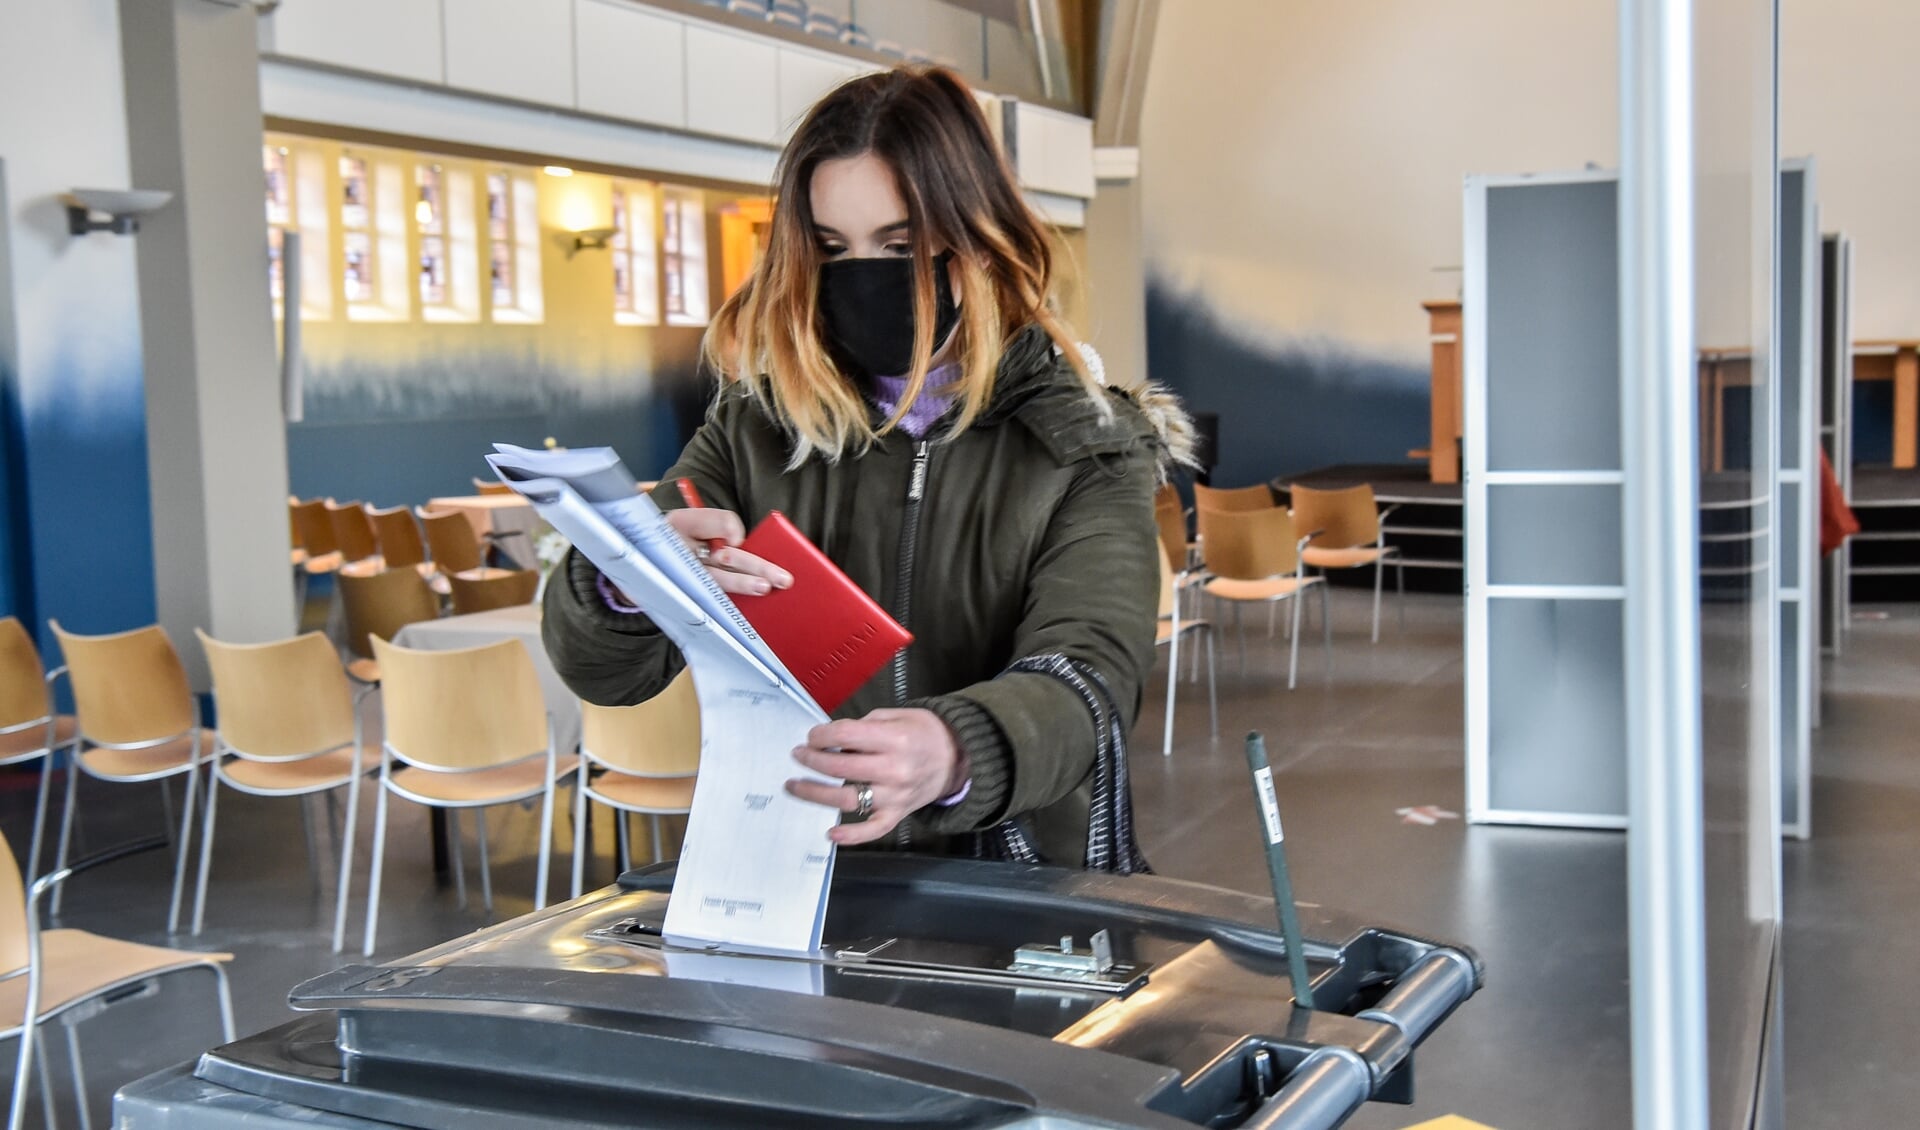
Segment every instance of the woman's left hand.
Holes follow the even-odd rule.
[[[787,790],[798,798],[853,813],[859,809],[859,785],[864,784],[872,788],[872,811],[864,822],[840,824],[830,831],[830,839],[843,846],[881,839],[909,814],[958,790],[967,777],[967,765],[951,731],[937,715],[926,709],[878,709],[857,720],[837,720],[812,728],[805,745],[793,751],[797,762],[823,775],[846,780],[849,784],[834,785],[808,780],[789,780]]]

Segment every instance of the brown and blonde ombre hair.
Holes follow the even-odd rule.
[[[956,73],[941,67],[903,67],[850,80],[812,107],[780,158],[769,249],[751,277],[718,311],[705,338],[705,357],[726,382],[742,384],[793,434],[795,467],[816,451],[831,462],[893,429],[925,390],[935,321],[934,256],[952,251],[959,317],[953,344],[961,375],[947,390],[957,401],[956,433],[974,421],[990,401],[1002,352],[1012,335],[1032,323],[1043,327],[1090,390],[1098,388],[1067,328],[1052,310],[1054,253],[1050,232],[1027,205],[972,91]],[[837,369],[822,339],[816,307],[821,254],[810,206],[812,175],[823,162],[871,153],[890,166],[907,207],[914,267],[915,353],[904,394],[888,419],[875,429],[860,389]]]

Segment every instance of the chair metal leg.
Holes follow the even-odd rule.
[[[1166,701],[1163,741],[1163,757],[1170,757],[1172,749],[1173,728],[1176,704],[1176,690],[1178,679],[1179,659],[1180,625],[1177,615],[1173,622],[1173,627],[1169,642],[1169,654]]]
[[[1324,669],[1330,677],[1331,671],[1332,641],[1330,614],[1330,594],[1328,585],[1323,583],[1319,586],[1322,609]]]
[[[220,1006],[223,1038],[226,1042],[233,1042],[237,1037],[232,1004],[231,987],[224,967],[218,963],[207,966],[215,976],[218,1001]]]
[[[490,915],[493,909],[490,876],[490,864],[487,835],[487,808],[477,808],[473,810],[480,866],[480,875],[484,908]]]
[[[296,798],[300,811],[309,872],[310,884],[318,894],[322,885],[319,857],[318,838],[314,823],[312,811],[312,799],[310,795],[303,795]]]
[[[347,909],[351,883],[353,853],[357,831],[358,806],[362,783],[357,773],[346,785],[348,799],[344,826],[339,838],[339,872],[337,881],[335,918],[332,947],[334,953],[338,953],[343,949]],[[333,796],[330,791],[329,798],[331,809]]]
[[[51,748],[47,755],[42,758],[37,800],[27,868],[24,874],[24,884],[30,887],[38,876],[38,867],[49,805],[52,778],[56,770],[53,760],[53,752]]]
[[[456,896],[458,908],[464,911],[467,907],[467,899],[464,860],[464,847],[460,830],[459,808],[446,808],[447,847],[454,866]]]
[[[614,809],[614,823],[616,832],[618,863],[621,874],[631,870],[633,865],[631,845],[630,813],[623,809]]]
[[[375,830],[371,853],[369,887],[363,944],[363,956],[371,956],[374,951],[377,929],[380,891],[381,887],[388,803],[388,768],[383,764],[376,806]]]
[[[64,803],[61,830],[56,855],[54,871],[64,870],[67,865],[75,817],[77,789],[79,775],[77,766],[79,749],[77,740],[71,751],[67,771],[67,788]],[[61,910],[65,885],[64,881],[54,885],[49,912],[56,918]]]
[[[1207,667],[1212,739],[1218,740],[1218,712],[1215,670],[1215,648],[1214,633],[1210,623],[1206,629],[1207,657]]]
[[[1396,558],[1396,574],[1398,601],[1399,629],[1403,634],[1406,629],[1406,600],[1404,560]]]
[[[74,1093],[79,1123],[82,1130],[91,1130],[92,1125],[85,1077],[75,1023],[65,1022],[63,1017],[63,1022],[68,1050],[70,1075]]]
[[[547,902],[549,874],[551,863],[554,808],[554,794],[558,784],[553,778],[549,777],[542,808],[541,835],[535,902],[535,910],[543,909]]]
[[[1243,604],[1236,602],[1234,606],[1234,625],[1240,648],[1240,664],[1242,676],[1246,670],[1246,645],[1244,627],[1242,619]]]
[[[1375,576],[1372,613],[1372,629],[1371,642],[1377,644],[1379,637],[1381,599],[1385,565],[1385,558],[1377,558],[1374,564]]]
[[[203,825],[202,845],[198,868],[191,929],[191,934],[196,937],[200,936],[203,927],[205,903],[214,840],[219,777],[216,773],[209,781]]]
[[[191,847],[191,829],[200,770],[199,745],[202,736],[196,731],[193,736],[193,759],[186,774],[187,782],[181,817],[178,856],[175,866],[174,882],[168,920],[168,934],[177,933],[179,915],[183,900],[185,874]]]
[[[1300,638],[1300,615],[1303,602],[1299,590],[1295,590],[1291,597],[1291,635],[1288,689],[1293,690],[1296,685],[1298,654]]]
[[[1276,623],[1277,603],[1269,602],[1269,639],[1273,638],[1275,631]]]
[[[54,1097],[53,1082],[50,1070],[50,1061],[45,1044],[43,1028],[36,1027],[33,1034],[40,1086],[43,1115],[47,1130],[56,1130],[58,1124]]]
[[[161,795],[161,804],[163,812],[163,826],[170,853],[177,858],[181,850],[179,838],[174,832],[173,815],[173,802],[171,794],[171,779],[163,777],[157,782]]]
[[[661,817],[658,813],[649,814],[651,829],[653,860],[656,863],[664,861],[664,847],[662,834]]]
[[[587,791],[582,780],[576,782],[574,804],[573,853],[571,883],[571,898],[579,898],[583,892],[584,866],[587,847],[587,832],[586,821]],[[584,765],[582,772],[584,779]]]

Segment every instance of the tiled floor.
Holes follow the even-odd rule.
[[[1160,756],[1161,684],[1149,694],[1132,753],[1137,804],[1146,851],[1162,873],[1256,891],[1266,889],[1239,738],[1250,728],[1264,732],[1277,767],[1298,896],[1474,945],[1487,962],[1488,986],[1419,1054],[1418,1101],[1412,1108],[1371,1106],[1349,1124],[1361,1130],[1388,1130],[1455,1113],[1496,1128],[1611,1129],[1629,1124],[1623,838],[1615,834],[1401,823],[1396,808],[1429,804],[1458,812],[1462,797],[1460,600],[1412,596],[1408,628],[1367,645],[1362,594],[1336,592],[1334,665],[1327,671],[1314,630],[1306,637],[1299,690],[1285,693],[1283,643],[1251,630],[1245,674],[1231,645],[1220,654],[1221,740],[1207,741],[1205,685],[1182,684],[1177,745],[1171,759]],[[1825,727],[1817,737],[1814,841],[1786,846],[1786,998],[1789,1125],[1800,1128],[1907,1125],[1919,1087],[1905,1068],[1920,1046],[1914,979],[1903,974],[1920,930],[1920,767],[1912,756],[1920,723],[1920,608],[1857,622],[1846,655],[1831,664]],[[310,881],[296,804],[223,793],[206,932],[175,943],[230,951],[239,1027],[252,1031],[283,1019],[287,987],[355,956],[329,953],[333,883]],[[97,1125],[117,1084],[196,1053],[218,1038],[207,978],[188,974],[80,1024],[82,1055]],[[423,814],[404,804],[394,808],[379,956],[393,957],[487,923],[474,883],[466,911],[432,875]],[[156,851],[74,880],[62,924],[163,944],[170,868]],[[538,812],[512,808],[492,816],[497,919],[529,909]],[[81,789],[86,848],[160,830],[157,789],[87,783]],[[0,777],[0,826],[23,855],[32,798],[30,782]],[[63,1040],[49,1040],[61,1102],[70,1109]],[[597,882],[611,877],[609,828],[600,820]],[[350,926],[356,938],[365,879],[360,865]],[[567,852],[556,848],[554,893],[564,889]]]

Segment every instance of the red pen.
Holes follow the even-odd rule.
[[[676,486],[684,502],[691,508],[706,508],[693,481],[686,477],[676,479]],[[709,555],[727,546],[724,538],[712,538],[707,541]]]

